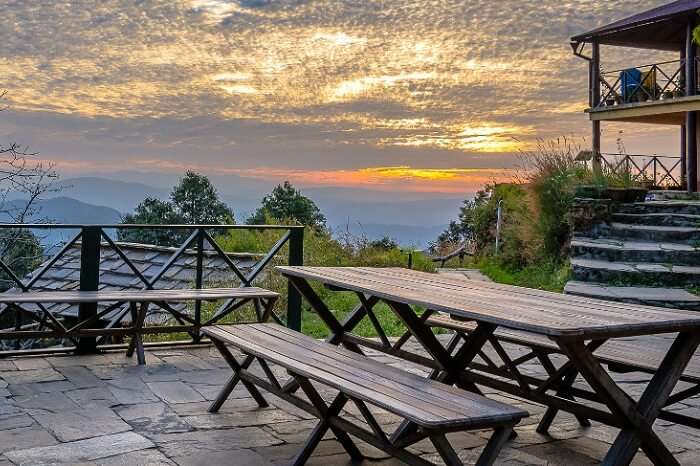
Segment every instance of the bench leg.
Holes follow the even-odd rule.
[[[134,329],[134,334],[127,350],[127,357],[132,357],[135,351],[136,352],[139,365],[144,365],[146,364],[144,347],[141,333],[140,332],[142,328],[148,311],[149,303],[145,302],[141,304],[140,308],[137,310],[136,303],[130,303],[130,307],[132,318],[132,325]]]
[[[444,434],[434,434],[430,435],[430,439],[443,460],[446,466],[462,466],[464,464],[447,439]]]
[[[239,373],[234,373],[229,379],[226,384],[217,397],[211,404],[208,409],[208,412],[213,413],[218,412],[221,407],[241,380]],[[242,369],[247,369],[255,359],[253,356],[247,356],[243,363],[239,364]]]
[[[234,376],[229,381],[217,398],[210,406],[210,412],[216,412],[221,406],[238,382],[239,379],[241,382],[261,408],[265,408],[270,406],[255,385],[243,379],[240,374],[244,368],[235,358],[228,349],[225,344],[213,338],[212,341],[224,358],[234,372]],[[244,363],[250,364],[254,358],[248,355]]]
[[[513,430],[512,424],[507,426],[501,426],[496,428],[492,436],[485,447],[476,463],[476,466],[490,466],[495,462],[503,447],[511,437]]]
[[[304,465],[320,442],[329,428],[349,455],[353,461],[362,461],[364,457],[348,434],[336,426],[331,425],[330,419],[338,415],[349,399],[343,393],[339,393],[331,404],[327,405],[318,392],[306,378],[293,374],[294,378],[297,382],[299,386],[306,395],[318,413],[320,420],[305,443],[302,449],[293,462],[294,466],[300,466]]]

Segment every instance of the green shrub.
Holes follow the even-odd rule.
[[[304,232],[304,264],[311,266],[356,266],[379,267],[406,267],[408,259],[406,252],[386,241],[371,241],[365,238],[347,235],[339,240],[326,231],[307,226]],[[226,252],[250,252],[263,254],[269,250],[284,233],[279,230],[233,230],[217,238],[217,242]],[[320,285],[311,283],[315,290],[324,302],[341,321],[357,304],[357,298],[351,293],[342,293],[331,291]],[[278,273],[268,269],[256,279],[255,285],[278,292],[281,296],[277,309],[282,310],[287,308],[287,280]],[[327,333],[327,328],[304,300],[302,304],[302,327],[304,332],[316,337],[324,337]],[[399,320],[386,305],[377,305],[375,313],[389,335],[396,336],[403,333],[403,327]],[[434,271],[434,265],[430,258],[419,252],[413,252],[413,265],[415,269],[426,271]],[[270,265],[285,265],[289,247],[285,245]],[[363,321],[356,331],[363,336],[376,336],[368,321]],[[252,313],[243,312],[249,319]]]

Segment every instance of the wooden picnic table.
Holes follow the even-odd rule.
[[[628,465],[641,447],[654,464],[677,465],[677,461],[653,429],[653,424],[666,404],[700,342],[700,313],[610,302],[493,283],[471,282],[445,276],[396,268],[330,267],[276,267],[304,297],[331,331],[328,341],[359,352],[365,346],[392,354],[433,368],[431,378],[479,393],[478,385],[491,386],[546,405],[574,413],[582,422],[591,419],[622,429],[603,461],[607,465]],[[620,338],[665,333],[677,334],[640,398],[634,400],[612,378],[594,352],[606,343]],[[551,340],[567,359],[557,367],[543,360],[548,377],[540,382],[523,374],[494,335],[497,329],[524,331]],[[474,328],[463,342],[454,338],[446,349],[433,333],[427,320],[438,311],[474,323]],[[311,286],[309,281],[320,282],[331,290],[355,292],[359,300],[358,306],[340,323]],[[388,338],[372,309],[380,302],[386,303],[409,330],[395,342]],[[352,334],[353,330],[367,316],[377,332],[380,342]],[[475,369],[478,358],[490,361],[484,351],[488,342],[503,362],[501,367],[491,361],[492,371]],[[405,351],[402,347],[411,336],[419,342],[428,356]],[[587,391],[572,386],[578,374],[588,383]],[[401,432],[407,436],[416,430],[408,421]],[[502,375],[507,372],[515,384],[505,382]],[[572,395],[590,402],[583,403]]]
[[[258,321],[263,322],[272,318],[279,320],[272,310],[280,294],[257,287],[238,287],[236,288],[118,290],[80,291],[76,290],[64,291],[39,291],[0,293],[0,305],[7,306],[20,313],[31,314],[23,305],[33,304],[38,306],[42,313],[45,324],[57,333],[57,337],[70,338],[83,336],[112,335],[131,335],[132,337],[127,353],[129,357],[136,351],[139,364],[145,364],[145,356],[142,338],[143,333],[153,333],[183,331],[190,331],[198,323],[188,315],[173,308],[170,304],[179,303],[225,300],[224,305],[220,307],[214,315],[200,325],[211,325],[245,304],[251,302],[255,303]],[[90,304],[109,303],[104,309],[71,326],[67,327],[42,305],[50,303],[77,304]],[[102,318],[120,308],[127,304],[131,315],[131,326],[124,328],[93,328],[95,324]],[[169,313],[180,323],[190,325],[146,327],[144,324],[151,305],[155,305]],[[2,339],[21,338],[31,338],[35,335],[43,335],[40,331],[16,330],[0,332]],[[113,324],[119,324],[121,319],[113,319]]]

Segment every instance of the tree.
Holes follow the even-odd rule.
[[[249,225],[262,224],[266,223],[267,219],[271,218],[276,221],[293,221],[303,225],[311,227],[318,230],[325,230],[326,226],[326,219],[314,202],[303,194],[286,180],[284,184],[276,186],[271,193],[263,198],[261,205],[251,217],[246,220]]]
[[[217,191],[206,176],[188,170],[185,175],[173,189],[170,195],[170,201],[164,201],[153,198],[146,198],[136,208],[133,214],[128,214],[123,218],[122,223],[127,224],[144,224],[157,225],[180,224],[201,224],[210,225],[234,223],[234,214],[227,205],[219,199]],[[190,233],[186,230],[160,229],[119,229],[118,234],[119,241],[123,241],[170,246],[180,245]]]
[[[184,223],[182,217],[175,210],[172,203],[149,197],[143,200],[136,208],[133,214],[127,214],[123,219],[122,223],[127,224],[180,224]],[[177,245],[182,243],[186,238],[186,232],[182,230],[166,229],[152,229],[123,229],[118,231],[118,236],[121,241],[137,242],[139,243],[163,245]]]
[[[399,247],[398,243],[392,238],[388,236],[384,236],[384,237],[370,241],[368,244],[370,248],[386,251],[390,251]]]
[[[233,213],[229,207],[219,199],[217,191],[206,176],[188,170],[185,175],[171,193],[170,198],[175,211],[181,216],[183,222],[187,224],[220,224],[233,223],[234,217]]]

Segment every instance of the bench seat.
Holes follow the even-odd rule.
[[[309,380],[333,389],[362,407],[365,402],[397,415],[416,426],[423,435],[419,438],[433,437],[434,433],[438,439],[444,432],[501,427],[498,443],[496,450],[499,450],[513,426],[528,414],[523,410],[378,362],[343,348],[320,341],[275,324],[249,324],[245,325],[205,327],[202,331],[216,343],[234,346],[250,357],[284,367],[299,380]],[[379,441],[374,445],[394,455],[399,444],[385,444],[390,440],[375,431]],[[450,464],[458,464],[456,456],[448,454],[442,457]],[[255,378],[246,376],[244,370],[238,370],[248,382],[254,382]],[[343,421],[334,423],[337,428],[347,424]],[[272,387],[283,386],[271,382]],[[405,461],[411,462],[408,457],[401,457]],[[490,464],[489,459],[479,464]],[[411,464],[427,464],[420,461]],[[366,419],[371,426],[372,419]],[[402,455],[409,453],[402,449]]]
[[[630,371],[638,371],[648,373],[655,373],[674,340],[655,335],[630,339],[610,339],[594,352],[595,356],[601,361],[609,365],[611,370]],[[523,331],[514,330],[500,327],[495,332],[495,336],[501,341],[539,349],[549,352],[561,352],[558,346],[549,338]],[[470,334],[476,327],[475,322],[453,319],[449,315],[439,314],[434,314],[427,319],[428,325],[457,331]],[[700,383],[700,357],[694,357],[689,363],[681,377],[682,381],[693,383]]]

